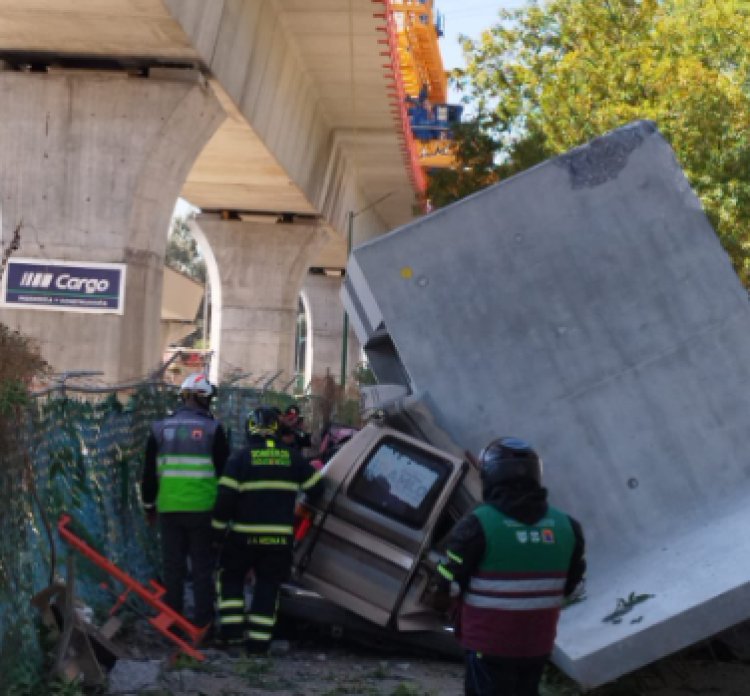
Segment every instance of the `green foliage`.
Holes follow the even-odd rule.
[[[367,362],[362,361],[356,365],[353,371],[352,377],[358,386],[369,385],[373,385],[377,384],[377,379],[372,369]]]
[[[200,661],[183,653],[179,653],[169,665],[168,668],[169,671],[177,671],[188,670],[194,672],[211,673],[215,673],[219,671],[216,665],[204,660]]]
[[[637,605],[654,597],[655,595],[646,593],[638,594],[631,592],[627,598],[618,598],[616,602],[616,607],[614,611],[606,615],[602,620],[604,622],[610,622],[614,624],[620,624],[623,616],[631,611]],[[631,623],[637,623],[640,619],[636,618],[631,621]]]
[[[430,692],[426,692],[406,682],[400,682],[391,693],[391,696],[431,696]]]
[[[17,407],[22,407],[28,405],[29,401],[28,393],[25,387],[21,381],[17,379],[11,379],[0,382],[0,416],[8,416],[12,414]]]
[[[550,155],[563,152],[636,119],[652,119],[674,149],[678,159],[705,208],[744,283],[750,283],[750,134],[750,8],[731,0],[716,0],[708,5],[698,0],[551,0],[544,4],[532,3],[515,11],[500,11],[500,21],[476,40],[462,39],[468,68],[454,72],[454,81],[483,116],[478,123],[479,132],[498,144],[492,176],[503,178]],[[455,179],[451,195],[463,195],[470,172],[444,175]],[[486,163],[476,173],[479,184],[487,179]],[[473,164],[459,149],[459,157],[465,167]]]
[[[0,417],[6,418],[15,413],[17,409],[27,406],[29,402],[28,391],[28,386],[32,379],[46,374],[48,370],[48,365],[40,356],[36,348],[29,339],[0,323],[0,353],[3,359],[0,365]]]
[[[549,662],[545,667],[539,690],[541,696],[581,696],[582,692],[578,686]]]
[[[5,681],[1,685],[0,696],[84,696],[85,692],[80,681],[76,680],[70,681],[60,678],[48,679],[28,670],[12,670],[3,676]]]
[[[206,267],[195,240],[190,231],[185,218],[177,217],[173,219],[173,224],[168,241],[165,256],[165,263],[169,268],[185,275],[200,283],[206,283]]]
[[[237,676],[243,679],[250,686],[260,686],[268,679],[272,666],[271,662],[266,658],[251,658],[242,658],[236,661],[233,666],[233,670]]]
[[[497,181],[498,177],[494,160],[495,154],[501,144],[488,131],[480,118],[454,125],[453,134],[456,156],[459,166],[454,169],[438,169],[430,174],[428,184],[427,195],[433,207],[441,207],[466,196]]]
[[[361,423],[360,404],[359,400],[355,399],[343,399],[336,405],[335,414],[335,421],[340,424],[355,427],[360,427]]]
[[[0,672],[3,676],[0,686],[0,696],[34,696],[45,693],[43,689],[43,680],[39,675],[42,660],[23,650],[24,629],[20,621],[10,627],[5,636],[0,636],[4,640],[0,641]]]

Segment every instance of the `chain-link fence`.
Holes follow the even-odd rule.
[[[29,675],[40,675],[44,659],[38,615],[30,605],[31,598],[49,584],[54,575],[65,577],[66,545],[57,537],[56,524],[63,511],[71,515],[73,529],[93,547],[142,583],[159,575],[158,533],[145,523],[140,500],[140,481],[144,449],[151,421],[164,416],[178,402],[175,387],[146,383],[125,392],[92,395],[68,388],[63,396],[58,390],[36,398],[28,408],[16,409],[14,417],[4,417],[5,438],[0,456],[0,490],[4,499],[0,510],[0,696],[13,684],[29,682]],[[238,387],[219,387],[213,411],[225,425],[235,448],[243,443],[246,416],[257,404],[274,405],[283,409],[293,401],[291,395]],[[99,586],[107,578],[95,565],[79,556],[76,560],[76,595],[103,620],[105,611],[113,602],[110,594]],[[321,409],[321,398],[308,397],[298,402],[312,430],[330,416],[330,409]]]

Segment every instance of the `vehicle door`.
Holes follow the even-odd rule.
[[[459,458],[389,428],[367,425],[324,468],[328,489],[307,533],[296,549],[295,562],[299,582],[339,605],[381,626],[397,625],[397,614],[412,581],[428,553],[434,527],[468,465]]]

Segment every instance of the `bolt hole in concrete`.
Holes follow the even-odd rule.
[[[637,478],[631,477],[633,478],[628,479],[627,484],[630,489],[635,489],[639,486],[639,482]]]

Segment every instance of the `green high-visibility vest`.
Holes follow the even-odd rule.
[[[156,503],[159,512],[206,512],[212,510],[216,499],[218,485],[212,455],[214,434],[219,423],[208,416],[188,410],[179,410],[171,417],[154,424],[153,431],[159,445],[159,453],[157,457],[157,473],[160,481]]]
[[[485,554],[479,566],[479,571],[499,573],[514,572],[566,572],[568,567],[575,543],[575,537],[568,515],[550,506],[546,514],[533,525],[527,525],[505,515],[491,505],[481,505],[473,513],[482,526],[486,541]]]

